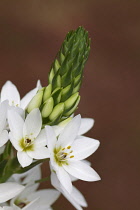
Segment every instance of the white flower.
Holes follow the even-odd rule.
[[[57,139],[53,129],[51,126],[46,126],[47,144],[50,154],[50,161],[53,169],[56,173],[59,180],[63,187],[70,193],[71,193],[72,189],[72,185],[71,180],[69,174],[79,179],[87,181],[95,181],[100,180],[100,178],[98,174],[89,166],[81,161],[82,160],[86,158],[96,151],[99,145],[99,141],[89,138],[81,136],[78,136],[78,134],[81,122],[81,118],[79,114],[78,116],[74,117],[66,126],[61,133]]]
[[[0,147],[1,147],[7,142],[9,137],[8,134],[7,130],[5,129],[6,123],[7,111],[8,105],[8,101],[5,101],[1,103],[0,106]]]
[[[9,134],[10,140],[17,151],[17,156],[18,160],[22,167],[25,167],[31,164],[33,160],[33,158],[36,159],[41,159],[48,158],[49,154],[48,149],[44,146],[46,146],[46,140],[45,129],[41,130],[42,124],[42,120],[41,115],[39,109],[34,109],[34,110],[30,112],[25,120],[25,123],[24,121],[20,115],[16,112],[12,110],[8,110],[8,118],[9,126],[11,131]]]
[[[35,191],[35,187],[33,185],[29,186],[31,185],[27,186],[23,192],[15,198],[11,200],[10,204],[11,206],[15,205],[20,208],[24,210],[49,210],[50,206],[57,200],[61,193],[56,190],[52,189],[47,189]]]
[[[93,127],[94,123],[94,119],[90,118],[81,118],[81,122],[80,127],[78,133],[78,135],[82,135],[86,133]],[[68,123],[73,119],[73,116],[72,116],[67,119],[59,123],[58,125],[52,126],[55,132],[56,136],[60,135],[60,134]]]
[[[23,191],[25,187],[19,184],[10,182],[6,182],[8,183],[4,183],[0,184],[0,203],[6,202],[7,201],[16,196],[20,193],[21,193],[22,189]]]
[[[36,88],[35,88],[28,93],[20,100],[20,95],[18,90],[14,84],[10,81],[7,81],[3,86],[1,92],[1,102],[7,100],[9,101],[9,105],[12,106],[20,108],[25,109],[31,100],[40,88],[41,86],[40,81],[37,82],[37,84]]]
[[[55,173],[55,172],[52,171],[51,176],[51,182],[54,187],[63,194],[70,203],[78,210],[82,210],[82,207],[87,207],[87,203],[84,197],[78,189],[73,186],[72,188],[72,192],[70,193],[67,191],[65,189],[61,184],[58,179]]]

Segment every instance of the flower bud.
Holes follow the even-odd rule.
[[[43,98],[43,102],[44,102],[49,98],[50,98],[52,90],[52,85],[50,83],[46,88],[45,86]]]
[[[53,110],[49,117],[50,120],[53,121],[54,121],[62,115],[64,110],[64,103],[60,103],[56,105]]]
[[[44,118],[48,117],[51,113],[53,109],[54,103],[53,98],[51,97],[44,103],[41,113],[43,118]]]
[[[36,95],[34,96],[30,102],[27,107],[27,112],[30,113],[33,109],[38,108],[41,106],[43,95],[43,89],[45,88],[42,88],[42,89],[38,91]]]
[[[79,95],[79,92],[78,92],[74,94],[68,99],[64,102],[65,108],[65,112],[70,110],[75,104]]]

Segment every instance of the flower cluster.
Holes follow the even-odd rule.
[[[79,91],[81,83],[82,73],[83,67],[88,56],[89,48],[89,41],[83,28],[79,27],[75,32],[71,32],[67,37],[59,53],[60,61],[56,58],[52,66],[49,76],[49,85],[43,88],[39,80],[36,87],[28,93],[20,100],[20,95],[16,87],[11,81],[7,81],[1,90],[0,107],[0,209],[7,210],[32,210],[47,210],[52,209],[51,205],[56,201],[62,193],[66,198],[76,209],[80,210],[84,207],[87,207],[87,203],[84,197],[77,188],[74,187],[72,183],[77,180],[82,180],[90,182],[100,180],[100,177],[92,167],[89,161],[85,160],[96,151],[99,146],[99,141],[85,136],[84,134],[88,132],[93,126],[94,120],[90,118],[81,118],[81,115],[74,116],[74,112],[80,100]],[[44,178],[41,177],[41,166],[45,161],[49,161],[51,174]],[[52,185],[55,189],[46,189],[38,190],[39,183],[50,180]],[[71,54],[67,51],[70,45]],[[82,44],[77,40],[83,40]]]

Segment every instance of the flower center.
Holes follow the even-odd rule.
[[[23,150],[25,151],[29,150],[27,151],[32,150],[33,150],[34,146],[34,143],[33,145],[34,141],[28,137],[24,139],[21,139],[20,141],[20,145]]]
[[[54,151],[54,156],[55,160],[59,166],[62,166],[62,164],[68,164],[68,159],[72,158],[75,156],[71,153],[73,153],[73,150],[71,150],[71,146],[68,146],[64,148],[58,147],[60,148],[55,148]]]

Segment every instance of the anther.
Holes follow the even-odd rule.
[[[74,158],[74,156],[70,156],[70,158]]]
[[[68,146],[67,149],[70,149],[71,147],[72,146]]]

